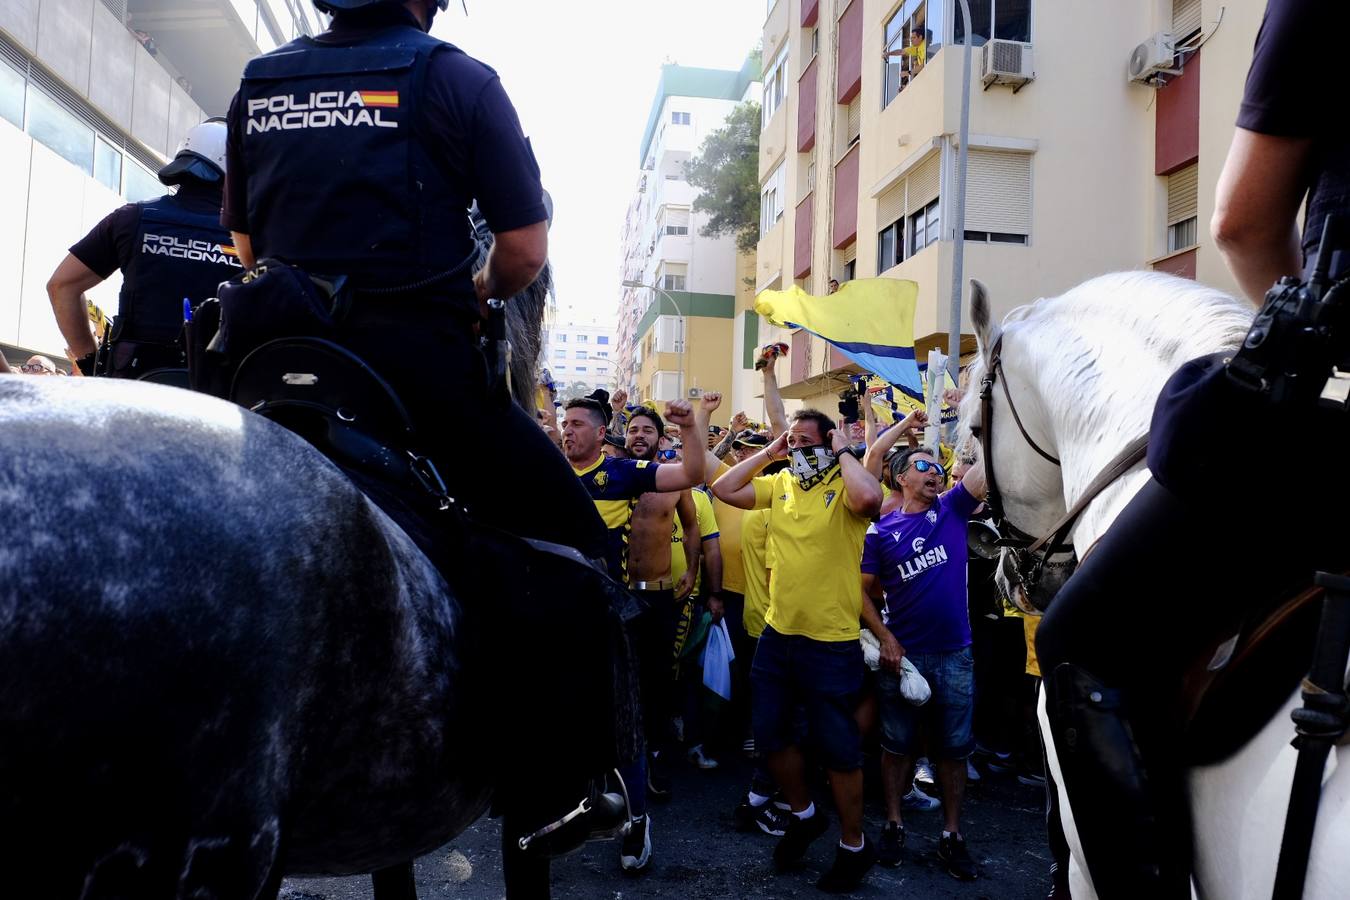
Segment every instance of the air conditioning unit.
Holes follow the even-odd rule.
[[[1149,83],[1161,74],[1180,74],[1179,70],[1174,68],[1175,42],[1171,33],[1159,32],[1134,48],[1130,56],[1127,69],[1129,81],[1139,83]]]
[[[1008,84],[1014,86],[1014,94],[1021,86],[1035,79],[1032,44],[1023,42],[995,39],[987,42],[981,49],[981,76],[985,89],[994,84]]]

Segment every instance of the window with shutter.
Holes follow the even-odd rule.
[[[666,210],[664,217],[665,224],[664,229],[666,235],[685,235],[689,234],[690,210],[683,208],[671,208]]]
[[[990,240],[989,235],[1029,235],[1031,223],[1031,154],[976,149],[970,149],[968,159],[966,194],[967,200],[966,221],[967,239],[972,231],[981,234],[973,239]]]
[[[785,173],[784,167],[781,163],[768,178],[761,189],[761,208],[760,231],[761,238],[771,230],[783,216],[784,210],[784,203]]]
[[[1195,245],[1198,241],[1198,166],[1193,164],[1167,176],[1167,222],[1168,230],[1167,249],[1169,253]]]
[[[878,275],[903,261],[905,253],[904,230],[905,208],[905,181],[900,181],[878,198],[878,209],[877,222],[879,226],[877,270]]]
[[[678,290],[682,291],[686,289],[687,271],[688,267],[687,263],[666,262],[661,264],[659,285],[663,290],[672,291]]]
[[[1201,29],[1201,0],[1173,0],[1172,15],[1172,26],[1171,31],[1175,40],[1179,43]]]
[[[846,142],[846,148],[858,142],[860,138],[861,116],[861,93],[847,105]]]
[[[915,168],[908,178],[908,192],[907,211],[914,212],[926,206],[940,194],[940,154],[935,152]]]

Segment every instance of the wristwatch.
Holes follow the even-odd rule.
[[[851,456],[860,463],[862,462],[862,455],[855,446],[849,445],[842,449],[836,453],[836,458],[840,458],[845,455]]]

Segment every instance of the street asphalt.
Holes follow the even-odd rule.
[[[673,774],[674,800],[653,807],[653,862],[640,877],[627,877],[619,868],[617,842],[594,843],[552,864],[554,900],[640,900],[645,897],[708,900],[715,898],[823,898],[813,884],[832,861],[839,831],[834,827],[811,847],[802,869],[781,875],[773,872],[770,855],[775,838],[760,833],[744,834],[734,829],[731,814],[748,782],[749,766],[733,755],[716,771],[701,771],[681,765]],[[932,898],[936,900],[1027,900],[1045,897],[1049,886],[1049,861],[1042,815],[1043,789],[1023,785],[1009,775],[990,774],[968,788],[962,826],[981,878],[969,883],[956,882],[939,867],[935,854],[942,823],[940,811],[906,813],[908,837],[905,860],[897,869],[874,867],[855,898]],[[483,819],[446,847],[416,861],[416,875],[420,900],[498,900],[505,895],[501,876],[498,821]],[[369,878],[287,879],[281,900],[371,900]],[[867,834],[875,840],[884,819],[874,770],[870,772],[866,812]]]

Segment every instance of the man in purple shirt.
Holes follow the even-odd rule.
[[[861,567],[864,591],[875,600],[884,600],[884,621],[901,646],[901,652],[929,682],[933,696],[923,710],[910,704],[900,692],[900,674],[884,668],[877,674],[881,708],[884,789],[888,818],[878,846],[878,862],[892,867],[900,864],[905,835],[901,817],[902,799],[911,782],[922,715],[928,715],[930,750],[936,758],[945,820],[938,854],[948,872],[960,880],[973,880],[977,873],[959,829],[960,808],[966,783],[966,760],[973,749],[973,662],[967,602],[967,522],[987,492],[982,462],[976,464],[956,487],[939,496],[946,474],[928,447],[902,450],[891,462],[892,483],[902,494],[902,504],[872,525],[865,536]]]

